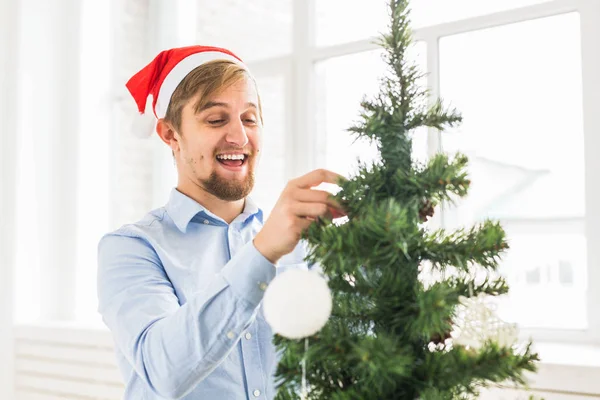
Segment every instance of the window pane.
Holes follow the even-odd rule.
[[[333,58],[316,64],[317,96],[317,135],[319,143],[318,154],[318,165],[334,171],[345,176],[349,176],[356,171],[358,156],[364,162],[372,162],[378,158],[377,147],[366,140],[354,141],[354,136],[345,130],[358,120],[360,109],[360,102],[365,95],[372,96],[379,92],[379,79],[384,73],[386,69],[385,63],[381,58],[380,50]],[[422,161],[426,159],[427,132],[425,128],[414,131],[413,140],[413,151],[416,159]],[[426,61],[426,51],[424,43],[417,43],[412,49],[412,57],[424,72]]]
[[[502,270],[510,285],[510,294],[499,301],[499,310],[505,318],[530,327],[566,329],[583,329],[587,328],[585,302],[586,278],[586,239],[583,233],[582,223],[581,233],[563,233],[560,226],[555,227],[557,232],[545,233],[536,232],[531,234],[519,232],[508,225],[506,229],[511,248],[504,259]]]
[[[226,7],[221,2],[210,0],[198,0],[197,12],[198,18],[197,43],[201,44],[228,48],[242,58],[245,62],[288,54],[291,52],[291,29],[292,23],[291,0],[268,1],[260,0],[251,1],[237,0],[229,0]]]
[[[42,246],[43,233],[39,221],[39,204],[37,200],[40,196],[40,175],[38,166],[44,163],[39,163],[38,157],[31,157],[31,152],[35,147],[35,124],[32,118],[29,105],[33,103],[39,91],[35,84],[35,80],[29,75],[28,71],[22,70],[20,79],[18,129],[19,133],[16,138],[18,151],[17,159],[16,202],[16,217],[15,292],[15,322],[20,323],[41,319],[41,275],[42,261],[40,257]]]
[[[456,0],[451,1],[445,0],[416,0],[411,2],[413,27],[417,28],[419,27],[455,21],[462,19],[513,9],[529,6],[550,1],[548,0]]]
[[[321,46],[332,45],[366,39],[370,37],[377,36],[382,32],[387,32],[388,16],[388,0],[376,0],[372,1],[356,0],[315,0],[316,26],[316,45]],[[417,28],[437,24],[450,22],[458,20],[532,5],[549,1],[550,0],[440,0],[413,0],[410,5],[412,11],[411,18],[413,28]],[[339,18],[342,11],[344,18]]]
[[[263,136],[263,146],[261,158],[256,173],[256,185],[251,196],[263,210],[266,216],[270,213],[286,183],[285,166],[285,144],[286,120],[285,116],[286,108],[286,98],[285,77],[281,76],[260,76],[256,77],[263,106],[264,129]]]
[[[385,31],[388,23],[387,10],[387,1],[379,0],[374,1],[354,0],[315,0],[316,26],[316,45],[321,46],[332,45],[360,40],[379,35],[379,33]],[[343,17],[339,16],[343,11]]]
[[[78,160],[77,227],[78,236],[75,316],[78,321],[101,321],[97,311],[96,279],[97,269],[97,246],[102,235],[109,231],[109,196],[110,192],[109,171],[110,154],[109,149],[111,120],[109,110],[110,65],[109,14],[108,2],[83,1],[81,49],[80,104],[80,127]]]
[[[581,58],[578,13],[557,16],[444,38],[440,42],[441,72],[441,95],[463,112],[464,122],[460,128],[442,133],[444,151],[461,151],[470,157],[469,173],[473,182],[469,197],[445,213],[444,220],[447,228],[470,224],[488,217],[505,221],[512,249],[503,264],[503,271],[508,277],[513,291],[502,307],[507,318],[525,325],[566,328],[581,328],[585,326],[585,298],[586,272],[584,227],[584,184]],[[558,305],[553,299],[562,299]]]

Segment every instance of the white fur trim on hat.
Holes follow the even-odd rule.
[[[207,51],[205,52],[195,53],[181,60],[168,74],[165,78],[160,88],[155,108],[157,118],[164,118],[172,95],[179,84],[192,70],[201,65],[210,61],[221,59],[231,61],[245,68],[247,67],[238,59],[228,54],[216,51]]]

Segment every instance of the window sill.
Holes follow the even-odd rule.
[[[541,360],[537,374],[527,374],[530,388],[536,391],[545,392],[574,393],[588,395],[600,395],[600,345],[567,344],[563,343],[541,342],[534,342],[534,349],[540,356]],[[41,340],[58,343],[62,342],[83,344],[95,346],[112,346],[112,340],[109,330],[100,322],[36,322],[38,323],[16,324],[15,329],[15,340]]]
[[[537,374],[528,374],[530,387],[538,391],[592,395],[600,395],[600,353],[600,345],[573,344],[545,342],[534,342],[534,350],[541,356]]]

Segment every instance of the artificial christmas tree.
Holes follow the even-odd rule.
[[[497,222],[486,221],[472,228],[450,232],[432,229],[425,223],[437,205],[466,196],[470,183],[466,174],[467,160],[466,156],[438,154],[423,166],[412,159],[412,134],[419,126],[442,130],[461,122],[460,114],[444,107],[440,100],[428,106],[428,91],[416,85],[422,74],[405,56],[412,43],[407,0],[392,0],[390,4],[390,30],[380,41],[390,71],[382,78],[380,93],[373,99],[364,99],[359,123],[349,129],[353,134],[373,140],[378,146],[380,160],[372,165],[361,164],[357,173],[349,181],[340,182],[342,190],[335,196],[349,214],[345,222],[318,221],[304,235],[310,246],[309,262],[320,265],[327,279],[333,301],[331,316],[322,330],[305,341],[276,336],[274,341],[283,354],[277,372],[278,400],[306,398],[323,400],[464,399],[476,396],[480,387],[496,382],[512,381],[524,385],[523,371],[535,371],[536,354],[532,353],[530,344],[517,347],[515,327],[501,322],[485,303],[488,297],[508,293],[507,283],[496,273],[501,253],[508,249],[503,229]],[[306,371],[307,392],[301,393],[303,366]]]

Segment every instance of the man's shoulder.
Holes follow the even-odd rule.
[[[172,224],[164,207],[161,207],[149,212],[136,222],[125,224],[114,230],[105,234],[103,238],[111,236],[120,236],[131,237],[146,238],[156,232],[161,231],[161,232],[168,228]]]

